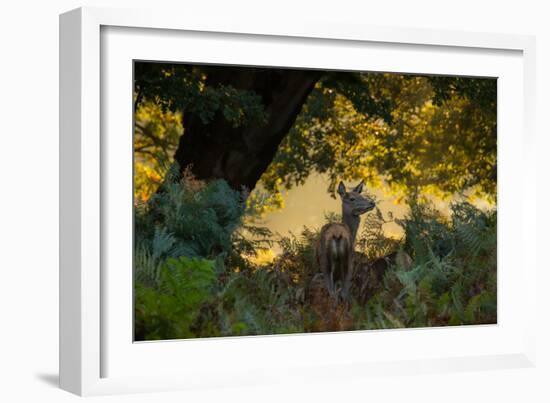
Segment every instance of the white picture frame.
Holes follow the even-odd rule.
[[[535,188],[534,130],[535,38],[527,36],[375,27],[314,20],[297,23],[265,20],[225,19],[216,20],[149,10],[122,10],[98,8],[80,8],[60,16],[60,384],[62,388],[80,395],[123,393],[218,386],[331,379],[374,374],[398,374],[533,366],[535,361],[534,317],[520,320],[500,295],[522,294],[524,312],[535,312],[536,267],[533,237],[536,233],[534,201],[523,192],[512,193],[500,188],[500,176],[506,174],[527,189]],[[116,126],[126,132],[130,112],[116,103],[132,80],[118,80],[127,70],[116,68],[132,58],[175,60],[159,46],[154,55],[155,42],[183,41],[187,32],[195,38],[213,38],[211,42],[188,48],[195,50],[192,62],[233,62],[222,52],[208,57],[208,46],[235,38],[249,46],[259,46],[251,55],[234,61],[270,65],[273,55],[285,49],[292,54],[294,44],[302,50],[319,45],[336,52],[349,47],[356,52],[395,49],[396,55],[387,57],[388,63],[395,63],[401,52],[430,52],[447,52],[458,67],[456,73],[484,74],[483,67],[469,67],[466,53],[472,53],[472,62],[486,56],[487,65],[497,67],[500,55],[510,54],[510,70],[502,70],[506,87],[521,99],[499,99],[499,136],[503,119],[516,129],[499,148],[499,323],[496,327],[353,332],[321,335],[267,336],[136,344],[126,337],[128,318],[115,312],[127,312],[127,305],[113,306],[112,289],[123,290],[121,301],[131,301],[131,283],[120,287],[129,277],[115,278],[105,271],[113,254],[106,242],[109,226],[121,229],[125,222],[117,220],[128,215],[111,206],[112,181],[120,185],[131,166],[121,170],[109,163],[109,153],[123,149],[128,144],[113,142],[114,135],[105,137]],[[316,356],[317,349],[336,344],[355,345],[364,342],[396,345],[406,339],[402,350],[377,357],[373,349],[369,358],[358,355],[342,359],[336,356]],[[501,243],[520,241],[515,256],[506,256],[503,266],[512,266],[512,258],[521,268],[520,279],[511,282],[512,273],[501,282]],[[132,54],[131,37],[140,33],[149,44],[143,54]],[[407,66],[403,60],[402,71],[442,73],[434,62],[431,71],[416,66],[412,57]],[[505,207],[518,204],[517,217],[501,216],[501,201]],[[114,120],[103,108],[108,101],[121,115]],[[520,153],[523,163],[521,168],[511,166],[513,152]],[[441,347],[454,340],[465,340],[464,348]],[[419,346],[417,354],[405,355],[405,346]],[[166,357],[185,353],[186,363]],[[321,67],[350,68],[349,58],[342,66],[325,64]],[[145,369],[136,368],[133,356],[144,362]],[[508,228],[514,235],[500,234],[501,223]],[[129,252],[125,251],[114,254],[127,262]],[[368,65],[374,70],[384,70],[384,63]],[[508,115],[518,105],[522,108],[513,118]],[[281,358],[281,351],[294,351],[287,357]],[[166,370],[149,371],[159,364]],[[108,75],[114,79],[107,85],[105,81]],[[236,41],[231,51],[239,52]],[[305,59],[298,65],[309,67]],[[106,211],[113,211],[106,222]],[[239,362],[228,367],[224,362]],[[524,234],[532,234],[529,243]],[[106,41],[105,33],[114,35]]]

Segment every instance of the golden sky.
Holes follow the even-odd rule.
[[[329,184],[328,177],[318,174],[311,174],[304,185],[296,186],[289,190],[283,192],[284,205],[282,209],[266,213],[261,221],[261,225],[267,227],[275,234],[286,235],[292,233],[296,235],[300,234],[304,226],[311,229],[318,228],[325,223],[325,215],[330,212],[341,214],[341,205],[340,198],[335,199],[331,197],[327,191]],[[389,188],[370,188],[366,191],[377,199],[377,206],[388,220],[388,212],[392,213],[394,218],[402,218],[409,212],[406,204],[397,202],[397,197],[389,192]],[[401,227],[394,223],[388,223],[384,225],[385,234],[392,237],[400,238],[403,233]],[[432,201],[437,209],[446,214],[450,213],[449,206],[452,199],[446,201],[433,197]],[[483,200],[477,200],[473,203],[482,208],[492,207]],[[347,188],[351,188],[358,184],[358,181],[346,183]],[[362,230],[365,220],[362,220],[359,234]],[[277,254],[279,250],[275,245],[273,253]]]
[[[327,177],[317,174],[311,174],[304,185],[296,186],[289,190],[283,192],[284,204],[282,209],[266,213],[261,224],[275,233],[288,236],[289,232],[299,234],[305,225],[311,229],[321,227],[325,222],[325,214],[332,212],[341,214],[341,205],[340,198],[333,199],[327,191],[330,182]],[[385,194],[383,189],[368,189],[368,193],[373,194],[378,201],[377,205],[385,216],[391,211],[395,218],[401,218],[407,213],[407,207],[402,204],[394,204],[395,197]],[[387,223],[384,229],[389,236],[401,237],[400,227],[392,223]],[[345,184],[349,189],[359,183],[351,182]],[[363,219],[359,231],[362,231]]]

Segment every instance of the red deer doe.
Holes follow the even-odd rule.
[[[355,241],[362,214],[374,209],[375,205],[374,200],[361,195],[364,185],[363,181],[351,191],[347,192],[344,184],[340,182],[338,188],[338,193],[341,198],[343,223],[331,223],[322,227],[316,250],[317,258],[320,267],[323,274],[328,292],[334,297],[340,296],[344,300],[348,299],[353,274],[354,260],[354,249]]]

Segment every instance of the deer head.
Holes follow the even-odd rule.
[[[362,180],[361,183],[348,192],[343,182],[340,182],[338,188],[338,194],[340,195],[342,202],[342,217],[345,224],[349,227],[352,234],[352,242],[354,244],[360,221],[360,216],[375,208],[375,202],[370,198],[361,194],[364,187],[364,183]]]

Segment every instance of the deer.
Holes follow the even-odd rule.
[[[342,223],[330,223],[323,226],[316,246],[317,261],[324,277],[326,287],[330,295],[337,299],[347,300],[349,295],[353,273],[356,235],[360,224],[361,216],[375,208],[375,202],[371,198],[361,195],[365,183],[361,181],[353,190],[348,192],[343,182],[339,183],[337,191],[342,203]]]

